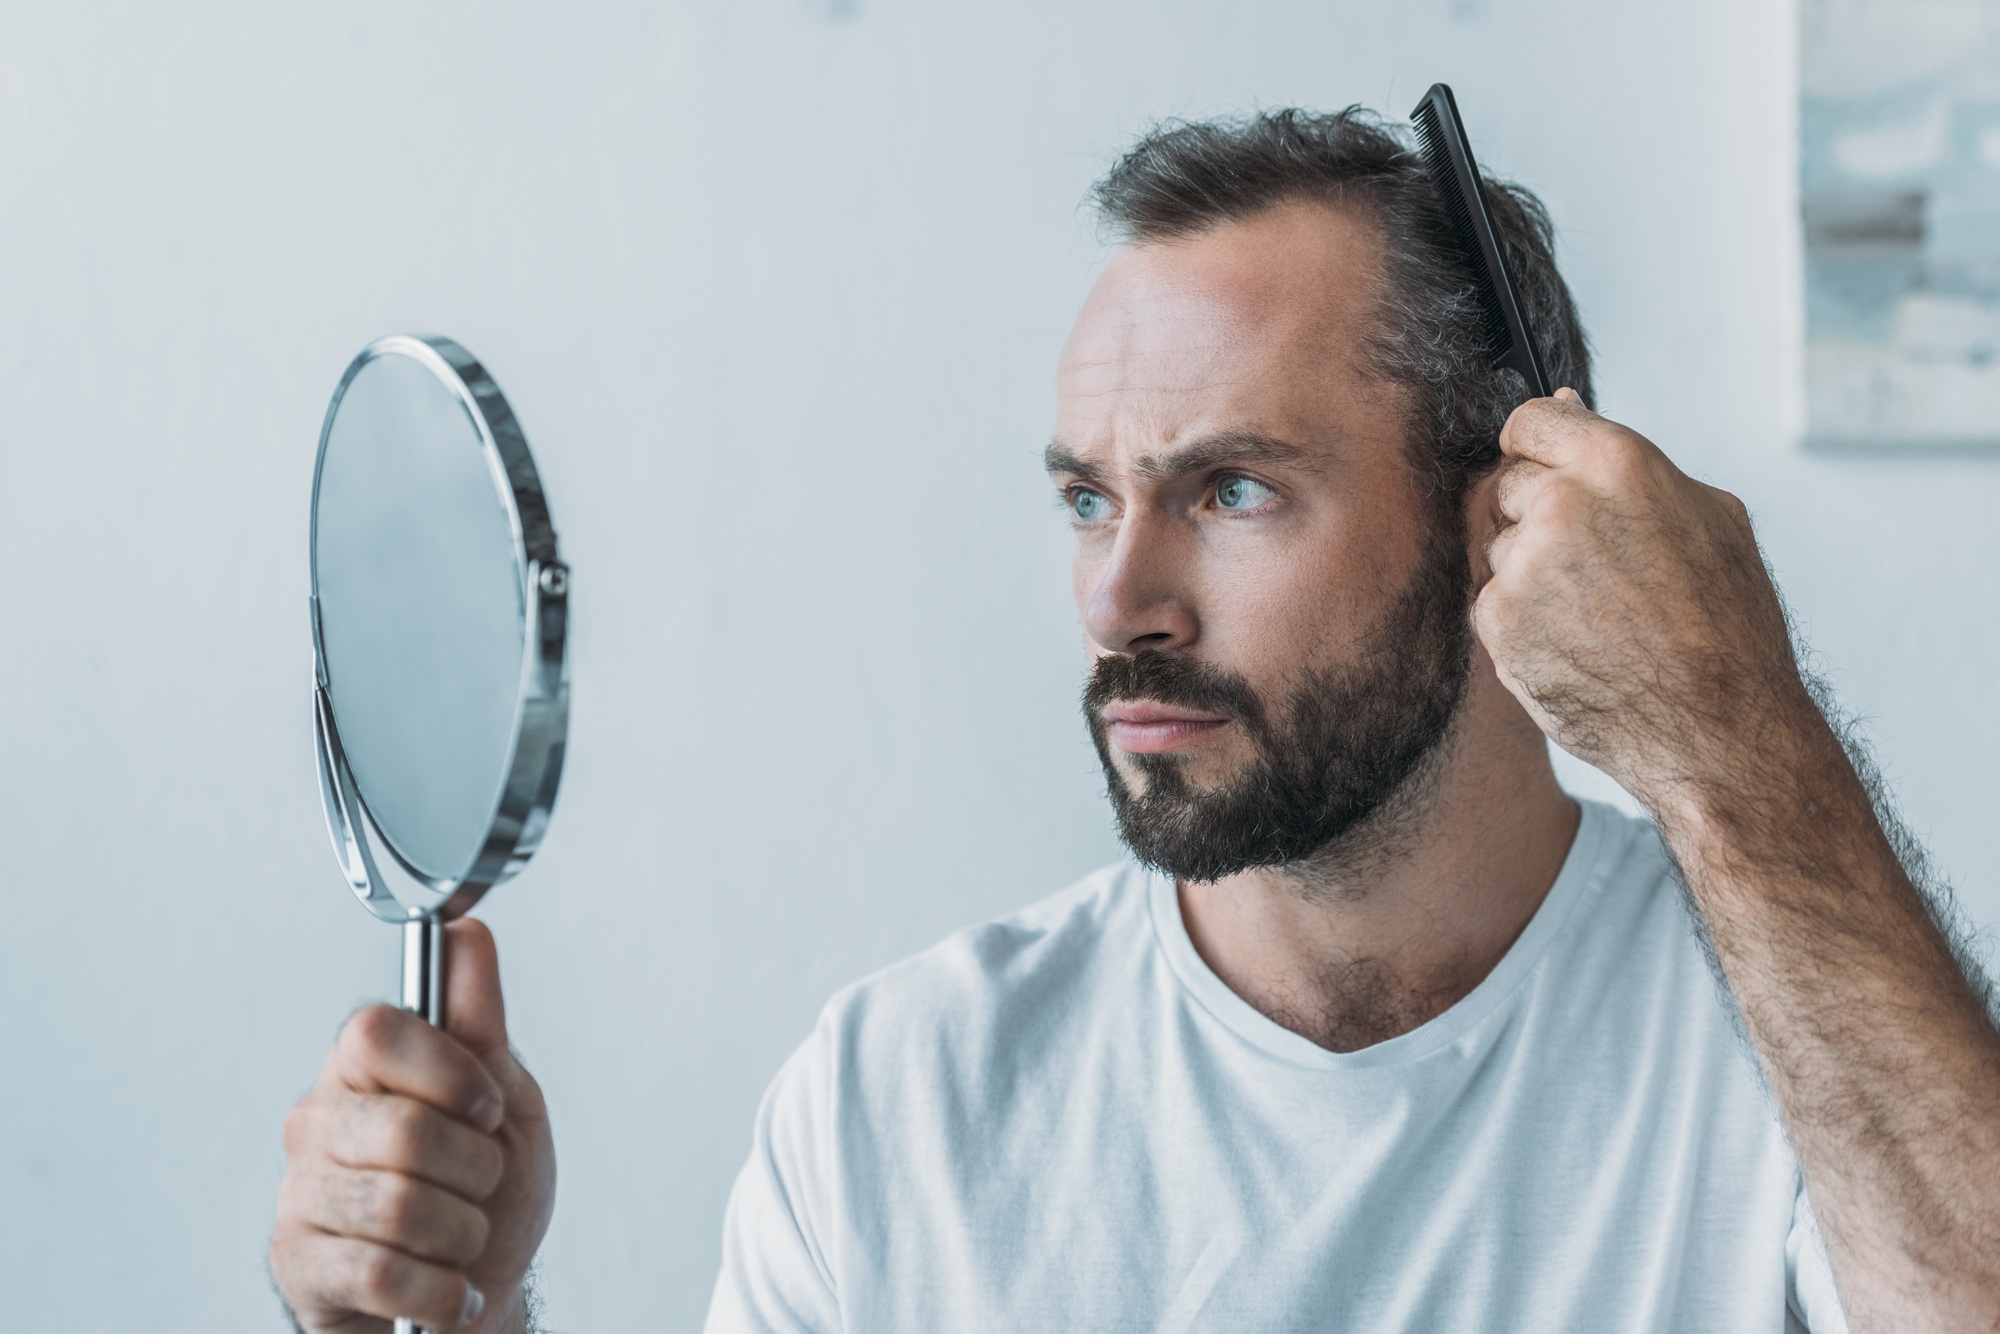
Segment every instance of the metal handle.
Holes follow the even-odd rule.
[[[430,915],[406,921],[402,933],[402,1007],[438,1027],[444,1024],[444,924]],[[432,1334],[408,1318],[400,1317],[394,1321],[394,1334]]]
[[[429,915],[408,920],[403,927],[402,986],[401,1006],[436,1026],[444,1025],[443,950],[444,924]]]

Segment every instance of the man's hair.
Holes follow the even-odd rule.
[[[1283,108],[1240,118],[1158,124],[1093,185],[1090,197],[1116,241],[1142,243],[1187,238],[1285,202],[1314,201],[1357,210],[1378,228],[1383,246],[1383,303],[1367,370],[1406,391],[1412,461],[1443,501],[1455,503],[1469,482],[1498,458],[1498,432],[1528,391],[1518,373],[1492,367],[1473,274],[1447,228],[1443,205],[1405,131],[1356,106],[1330,114]],[[1553,260],[1553,225],[1538,198],[1520,186],[1487,178],[1485,196],[1539,352],[1554,386],[1568,385],[1593,405],[1589,350],[1571,296]]]

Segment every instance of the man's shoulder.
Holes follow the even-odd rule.
[[[1063,1011],[1111,965],[1148,945],[1151,927],[1147,898],[1148,875],[1136,864],[1126,861],[1099,869],[1062,890],[1007,915],[964,928],[922,952],[849,985],[829,999],[821,1018],[821,1034],[841,1045],[948,1041],[957,1046],[977,1046],[1005,1032],[1015,1036],[1039,1018]]]

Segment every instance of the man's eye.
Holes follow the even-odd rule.
[[[1275,495],[1273,489],[1262,483],[1246,477],[1229,477],[1222,480],[1216,490],[1217,503],[1224,510],[1244,510],[1253,509]]]
[[[1084,521],[1095,521],[1105,516],[1109,507],[1107,499],[1099,493],[1083,488],[1077,488],[1070,493],[1069,502],[1072,513],[1078,519]]]

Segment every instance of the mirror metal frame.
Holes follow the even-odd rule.
[[[315,664],[315,734],[322,802],[336,856],[359,900],[376,916],[386,921],[449,920],[469,910],[485,892],[524,867],[546,832],[564,760],[569,702],[567,656],[569,570],[560,560],[544,493],[523,432],[496,383],[467,348],[438,335],[391,335],[369,343],[349,365],[329,405],[316,454],[312,502],[310,607]],[[332,428],[348,388],[362,369],[379,358],[394,355],[418,361],[454,393],[476,431],[510,521],[525,618],[524,650],[512,748],[488,835],[469,870],[455,878],[436,878],[419,871],[384,837],[348,767],[331,700],[319,615],[318,520],[320,481]],[[411,882],[400,886],[383,875],[371,849],[371,830]]]

